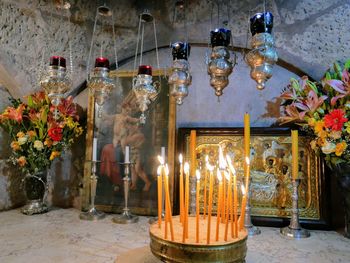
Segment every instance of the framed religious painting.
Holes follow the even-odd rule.
[[[153,74],[153,80],[160,83],[156,99],[150,104],[146,114],[146,121],[142,125],[140,121],[141,113],[132,88],[133,71],[125,71],[111,72],[111,76],[118,79],[116,87],[101,107],[95,103],[93,98],[89,96],[87,145],[84,175],[84,189],[82,197],[83,205],[83,210],[87,210],[90,203],[90,180],[91,170],[92,140],[93,136],[97,137],[97,160],[101,161],[97,164],[97,185],[95,203],[97,209],[107,212],[120,213],[124,207],[124,187],[123,179],[125,175],[123,163],[126,155],[126,145],[130,149],[129,153],[131,165],[130,174],[129,199],[128,206],[133,214],[144,215],[157,215],[157,168],[159,164],[157,156],[161,154],[161,147],[165,147],[168,153],[167,157],[170,170],[174,167],[170,160],[173,160],[175,140],[175,103],[169,95],[169,88],[166,77],[166,70],[156,70]],[[173,178],[172,171],[169,178]]]
[[[251,128],[251,209],[252,219],[255,224],[280,227],[288,224],[292,211],[291,156],[291,140],[289,128]],[[299,140],[299,174],[301,181],[299,188],[299,198],[300,220],[310,228],[323,229],[329,228],[328,199],[327,179],[324,172],[324,164],[310,147],[310,138],[300,133]],[[183,153],[185,157],[189,159],[189,150],[190,130],[196,130],[196,166],[204,173],[206,156],[215,163],[218,158],[219,146],[223,149],[224,154],[230,155],[234,162],[239,182],[243,182],[243,128],[180,128],[178,134],[177,153]]]

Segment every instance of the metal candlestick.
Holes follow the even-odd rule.
[[[98,211],[95,206],[95,202],[97,183],[97,178],[96,174],[97,162],[99,161],[92,161],[92,173],[90,179],[91,180],[90,185],[91,186],[90,188],[91,194],[90,192],[91,202],[90,209],[86,212],[82,212],[79,217],[83,220],[89,220],[91,221],[103,219],[105,217],[105,213]]]
[[[252,224],[251,217],[251,208],[250,204],[251,190],[251,179],[250,177],[247,193],[247,200],[245,210],[245,217],[244,219],[245,227],[248,233],[248,236],[253,236],[261,234],[261,233],[260,229]]]
[[[298,188],[300,184],[301,179],[297,178],[299,179],[294,179],[292,182],[293,188],[292,201],[292,215],[290,225],[286,227],[280,229],[280,233],[285,236],[297,239],[305,238],[310,237],[310,233],[308,230],[304,229],[300,226],[299,219],[298,198]]]
[[[196,184],[197,180],[195,174],[194,176],[190,176],[190,196],[191,194],[190,203],[190,216],[196,216]]]
[[[125,175],[123,179],[124,183],[124,194],[125,206],[123,210],[123,213],[114,217],[113,217],[112,221],[115,223],[120,224],[127,224],[134,223],[138,222],[139,218],[138,216],[132,215],[129,208],[128,208],[129,188],[129,184],[130,180],[129,178],[130,170],[130,166],[133,164],[129,162],[125,163],[121,163],[119,164],[124,165],[124,171]]]

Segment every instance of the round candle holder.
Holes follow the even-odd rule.
[[[174,240],[172,241],[169,233],[167,239],[164,238],[164,234],[165,222],[163,221],[160,229],[157,222],[156,222],[150,226],[150,244],[151,252],[158,258],[164,262],[175,262],[181,263],[185,262],[198,263],[209,262],[236,263],[245,262],[245,260],[247,249],[247,233],[245,229],[238,233],[238,238],[232,238],[230,234],[228,236],[227,241],[224,241],[225,228],[225,224],[221,223],[219,227],[221,234],[218,241],[215,241],[216,229],[216,217],[212,215],[211,222],[211,241],[208,245],[206,241],[207,233],[207,219],[200,218],[200,234],[199,243],[196,243],[196,222],[196,217],[189,217],[189,236],[184,244],[182,241],[183,228],[179,216],[173,216]]]

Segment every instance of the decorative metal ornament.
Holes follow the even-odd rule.
[[[148,109],[149,104],[154,101],[157,97],[158,93],[158,88],[156,88],[160,83],[157,82],[153,83],[152,76],[152,67],[149,65],[139,65],[138,75],[133,79],[133,91],[136,97],[139,108],[141,112],[140,121],[141,124],[145,124],[146,118],[145,113]]]
[[[246,61],[251,68],[251,73],[250,71],[251,78],[257,82],[257,89],[261,90],[265,88],[265,84],[267,80],[271,78],[274,64],[278,61],[278,57],[274,43],[274,39],[271,33],[273,25],[273,16],[269,11],[264,13],[258,13],[251,18],[250,19],[250,28],[252,35],[251,43],[252,49],[246,56]]]
[[[188,94],[188,88],[190,84],[191,86],[192,80],[192,76],[190,75],[188,58],[190,54],[190,44],[181,42],[177,42],[172,44],[173,66],[172,64],[171,73],[168,82],[170,86],[170,94],[176,99],[176,103],[180,106],[183,102],[183,100]]]
[[[99,107],[98,115],[100,118],[102,113],[101,110],[103,105],[105,101],[109,95],[112,89],[115,88],[115,84],[113,80],[114,79],[109,78],[109,61],[108,59],[103,57],[98,57],[100,58],[96,58],[95,65],[95,67],[92,73],[87,85],[91,93],[94,97],[96,102]]]
[[[145,112],[147,111],[149,106],[157,97],[159,93],[160,89],[160,81],[153,82],[152,77],[152,66],[143,64],[142,61],[144,38],[145,24],[152,22],[153,26],[155,45],[157,64],[159,69],[159,60],[155,21],[152,15],[146,10],[139,17],[139,25],[138,30],[137,43],[135,52],[134,69],[136,73],[136,64],[138,56],[139,46],[140,43],[139,64],[138,73],[133,79],[133,84],[132,88],[137,100],[138,105],[141,112],[140,119],[140,124],[145,124],[146,120]]]
[[[235,62],[230,59],[230,53],[228,47],[230,43],[231,35],[231,31],[222,27],[210,32],[211,43],[212,51],[209,58],[207,62],[208,68],[208,73],[210,76],[210,84],[215,90],[215,95],[219,97],[223,94],[223,90],[229,83],[229,75],[232,73]]]
[[[40,85],[45,91],[52,103],[56,108],[60,103],[61,99],[65,96],[65,93],[69,91],[72,85],[71,79],[67,76],[66,67],[66,62],[65,58],[58,56],[52,56],[50,59],[50,63],[46,74],[43,74],[40,80]]]

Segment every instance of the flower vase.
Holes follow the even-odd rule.
[[[39,214],[48,212],[48,208],[44,201],[47,191],[47,180],[46,176],[47,176],[46,172],[38,172],[33,175],[29,174],[24,177],[23,181],[24,191],[27,201],[27,203],[21,210],[22,213],[28,215]]]
[[[343,163],[341,164],[336,166],[334,170],[334,174],[336,175],[337,183],[338,186],[340,191],[343,202],[344,211],[345,219],[345,224],[344,235],[346,238],[350,238],[350,163]]]

